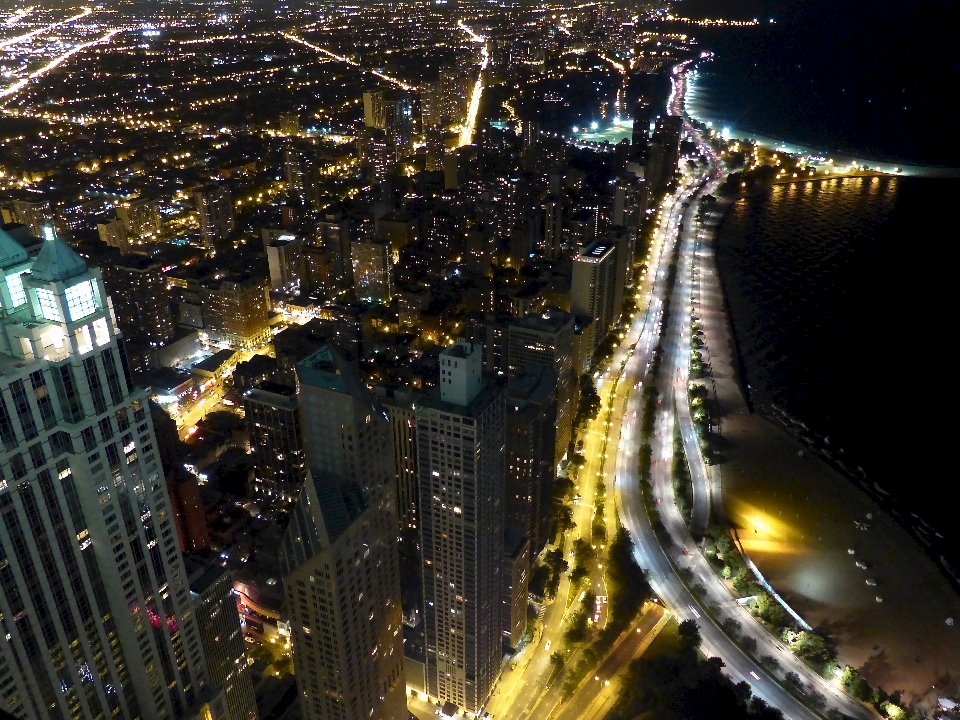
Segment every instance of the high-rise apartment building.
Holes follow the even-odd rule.
[[[266,380],[254,388],[246,391],[243,396],[245,420],[255,461],[254,497],[265,507],[274,511],[286,512],[292,508],[300,493],[306,474],[299,410],[295,388]]]
[[[391,425],[392,435],[392,452],[393,470],[396,483],[400,526],[401,530],[418,528],[418,473],[416,457],[416,404],[421,396],[410,388],[399,388],[392,390],[379,386],[376,389],[378,398],[387,413]]]
[[[201,642],[211,683],[223,691],[223,697],[211,703],[213,717],[228,717],[232,720],[258,720],[251,668],[247,661],[231,573],[220,565],[219,556],[192,563],[189,579],[190,594],[195,608]]]
[[[619,314],[620,308],[614,306],[617,281],[617,249],[614,243],[598,239],[581,249],[573,259],[571,290],[571,310],[574,315],[591,318],[594,326],[594,348],[605,338]]]
[[[406,720],[406,711],[400,600],[396,497],[387,448],[390,434],[388,415],[360,381],[352,366],[332,347],[325,345],[297,365],[304,448],[309,471],[282,543],[280,554],[302,715],[305,720]]]
[[[124,202],[116,208],[117,216],[124,224],[128,242],[137,243],[156,242],[162,238],[163,229],[158,200],[147,198],[140,198]]]
[[[502,616],[501,620],[503,641],[508,648],[516,648],[527,627],[528,590],[529,586],[531,547],[529,539],[514,527],[507,525],[505,532],[504,548],[505,546],[503,581]]]
[[[261,346],[271,338],[267,292],[264,282],[257,278],[235,275],[227,275],[203,284],[201,291],[204,324],[207,332],[214,342],[224,342],[237,349],[249,349]]]
[[[662,191],[678,169],[681,139],[683,126],[683,120],[681,116],[674,115],[658,116],[653,135],[654,140],[658,141],[662,150],[662,159],[659,172],[656,179],[658,189]]]
[[[11,223],[18,223],[28,226],[34,237],[42,237],[42,227],[46,224],[53,224],[54,218],[49,202],[45,201],[35,202],[19,199],[5,201],[0,208],[0,218],[4,224]]]
[[[557,392],[556,375],[550,367],[530,365],[523,368],[514,375],[507,387],[505,400],[506,448],[505,514],[506,522],[528,538],[532,554],[537,555],[546,543],[550,528],[551,510],[551,490],[556,473],[554,456],[557,430]]]
[[[112,301],[117,322],[127,341],[156,347],[164,346],[173,339],[176,327],[170,293],[167,289],[167,279],[163,272],[163,265],[150,255],[131,253],[118,256],[103,268],[103,276],[107,291]]]
[[[330,257],[331,267],[333,276],[330,280],[330,286],[349,286],[352,282],[351,234],[350,236],[351,222],[341,211],[334,210],[326,212],[322,219],[316,223],[315,236],[315,243],[324,249]]]
[[[440,353],[440,388],[417,405],[417,432],[425,635],[425,669],[427,693],[442,703],[450,702],[474,714],[481,710],[490,695],[500,668],[504,541],[504,395],[501,387],[482,381],[482,349],[477,345],[459,342]]]
[[[508,376],[512,381],[525,367],[536,366],[550,368],[554,373],[556,385],[556,427],[553,463],[555,467],[567,453],[572,437],[573,419],[576,414],[577,394],[577,379],[573,371],[574,315],[555,308],[547,308],[541,313],[529,315],[510,324],[508,339]]]
[[[98,233],[100,240],[109,246],[125,251],[129,248],[129,244],[124,223],[118,218],[113,218],[97,224]]]
[[[642,155],[645,153],[650,134],[651,106],[645,99],[641,98],[634,107],[632,130],[632,147],[634,155]]]
[[[413,120],[411,97],[406,92],[390,90],[376,90],[363,93],[364,123],[367,128],[383,130],[398,156],[405,155],[411,148]]]
[[[193,197],[197,208],[202,242],[208,247],[230,239],[235,229],[235,222],[233,202],[229,187],[225,184],[211,183],[195,191]]]
[[[45,242],[35,261],[0,235],[0,304],[0,566],[0,628],[7,640],[0,645],[0,707],[21,718],[191,718],[205,706],[212,716],[223,694],[209,674],[177,539],[145,393],[132,389],[123,350],[101,276],[45,227]]]
[[[392,276],[393,254],[389,244],[371,235],[362,239],[355,240],[351,243],[352,267],[355,291],[358,299],[373,303],[388,304],[393,296]]]
[[[266,249],[270,278],[271,290],[285,294],[298,294],[305,285],[304,237],[292,234],[283,234],[268,243]]]

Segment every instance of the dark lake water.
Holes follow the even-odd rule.
[[[738,201],[722,224],[717,262],[730,296],[733,320],[757,406],[778,406],[808,427],[794,430],[814,437],[857,476],[886,488],[889,506],[904,516],[906,524],[925,528],[913,513],[936,530],[927,530],[935,556],[944,553],[960,566],[954,462],[955,411],[952,348],[954,302],[946,291],[956,285],[953,251],[957,235],[952,208],[960,197],[960,180],[913,178],[836,181],[777,187],[767,196]],[[716,57],[702,66],[691,111],[718,127],[730,126],[736,135],[768,137],[860,159],[954,168],[960,167],[960,143],[955,142],[949,107],[960,89],[960,58],[949,22],[949,3],[929,0],[906,4],[881,0],[867,4],[845,0],[688,0],[677,5],[676,14],[698,17],[758,18],[760,26],[736,30],[691,30]]]
[[[877,482],[908,524],[925,529],[912,512],[931,527],[926,531],[935,551],[954,555],[958,546],[954,459],[956,413],[952,378],[954,321],[946,289],[955,285],[952,251],[956,235],[951,214],[940,211],[960,197],[960,181],[911,178],[863,178],[777,186],[768,195],[736,201],[720,228],[717,259],[727,294],[752,401],[759,411],[776,416],[775,405],[807,427],[787,424],[795,434],[808,436],[874,489]]]

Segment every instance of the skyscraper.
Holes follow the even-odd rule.
[[[163,265],[151,256],[137,253],[123,254],[103,267],[103,278],[113,304],[118,323],[126,341],[159,347],[171,341],[176,329],[170,294],[166,289],[167,279],[163,272]]]
[[[265,284],[261,279],[242,275],[230,274],[226,276],[220,276],[202,286],[203,318],[208,334],[217,342],[226,342],[233,348],[246,349],[258,347],[269,340],[271,336],[269,316],[269,306]]]
[[[368,302],[388,304],[393,296],[392,277],[393,255],[389,244],[375,237],[371,233],[366,237],[354,240],[351,244],[353,278],[357,297]]]
[[[506,493],[505,517],[507,523],[529,539],[531,555],[537,555],[546,543],[549,532],[551,509],[551,490],[556,472],[554,458],[557,418],[556,375],[551,367],[526,366],[514,375],[506,389]]]
[[[264,507],[277,511],[290,511],[300,492],[306,473],[302,441],[301,424],[295,388],[267,381],[243,393],[243,403],[246,424],[255,461],[254,496]]]
[[[540,313],[529,315],[510,324],[508,339],[508,376],[512,382],[526,367],[535,366],[550,368],[553,372],[556,385],[555,449],[552,464],[557,466],[567,452],[572,436],[573,419],[576,414],[577,382],[573,371],[574,317],[570,313],[554,308],[549,308]],[[537,538],[531,537],[531,541],[535,542]]]
[[[214,711],[214,717],[228,717],[232,720],[258,720],[251,669],[247,662],[244,639],[240,629],[239,615],[230,571],[221,566],[217,556],[192,564],[189,580],[190,593],[194,603],[202,646],[212,684],[224,690],[218,713]]]
[[[390,432],[386,414],[359,379],[351,365],[332,347],[325,345],[297,365],[304,448],[309,471],[286,532],[280,552],[302,712],[305,720],[367,720],[371,718],[405,720],[406,716],[397,535],[397,508],[389,457],[384,453]]]
[[[593,350],[604,339],[619,314],[620,308],[614,307],[617,278],[617,249],[614,243],[605,241],[594,241],[574,256],[571,289],[571,310],[574,315],[592,318],[594,327],[594,337]]]
[[[641,98],[634,107],[632,131],[632,146],[634,155],[641,155],[645,153],[650,133],[649,129],[651,116],[651,110],[650,105],[645,99]]]
[[[0,322],[0,582],[0,628],[8,640],[0,645],[0,688],[4,688],[3,707],[19,717],[130,718],[187,718],[219,692],[210,681],[161,469],[145,394],[131,387],[125,359],[99,270],[89,267],[46,226],[44,245],[35,260],[0,236],[0,302],[4,308]]]
[[[500,664],[504,544],[504,393],[499,385],[485,384],[481,378],[482,350],[477,344],[457,343],[440,353],[440,390],[417,406],[417,430],[421,541],[423,567],[426,691],[442,703],[449,702],[475,713],[484,706],[497,678]]]
[[[194,192],[194,201],[198,210],[201,238],[205,245],[211,246],[228,239],[233,235],[235,227],[234,211],[232,197],[229,187],[224,184],[211,183],[199,189]]]
[[[379,399],[388,415],[392,431],[392,451],[393,469],[397,490],[399,517],[401,530],[418,528],[418,509],[419,499],[417,487],[416,436],[416,416],[415,405],[419,398],[419,394],[408,388],[398,388],[392,391],[379,385],[375,390]]]
[[[162,237],[163,227],[157,200],[148,198],[137,198],[123,203],[116,208],[117,216],[124,224],[128,242],[142,243],[159,241]]]

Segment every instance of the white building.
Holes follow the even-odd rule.
[[[211,687],[162,471],[145,394],[131,386],[126,360],[99,270],[90,267],[46,226],[44,245],[35,260],[0,233],[0,611],[0,706],[20,718],[192,718],[203,712],[214,718],[230,718],[223,694]]]

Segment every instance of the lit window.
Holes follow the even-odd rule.
[[[82,354],[87,352],[92,349],[93,346],[89,326],[85,325],[79,328],[75,331],[75,335],[78,347],[78,351]]]
[[[94,321],[93,326],[97,345],[101,346],[109,342],[110,338],[107,322],[105,318],[101,318]]]
[[[68,288],[65,294],[67,303],[68,311],[71,321],[76,321],[88,316],[96,311],[96,305],[94,285],[92,280],[88,280]]]
[[[8,287],[9,293],[13,308],[19,307],[27,302],[27,298],[22,281],[22,273],[28,270],[24,270],[7,276],[6,281]]]
[[[37,288],[36,295],[40,309],[40,313],[43,318],[51,321],[62,322],[63,320],[55,295],[52,291],[44,288]]]

